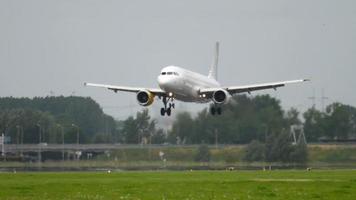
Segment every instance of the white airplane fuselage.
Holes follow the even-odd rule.
[[[199,90],[205,88],[217,88],[221,85],[214,79],[204,75],[194,72],[185,69],[180,67],[174,66],[167,66],[162,69],[160,74],[158,77],[158,81],[159,87],[163,90],[168,94],[174,94],[174,98],[178,100],[186,102],[190,102],[205,103],[210,101],[210,100],[199,95]]]

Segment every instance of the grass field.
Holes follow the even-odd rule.
[[[318,171],[301,171],[283,170],[281,171],[205,171],[161,172],[115,172],[109,173],[91,172],[30,173],[0,173],[0,199],[7,199],[11,200],[24,199],[28,200],[49,199],[128,199],[132,200],[145,199],[149,200],[170,199],[177,199],[181,200],[188,199],[215,199],[219,200],[228,199],[230,200],[235,199],[294,199],[356,199],[356,171],[348,170]]]

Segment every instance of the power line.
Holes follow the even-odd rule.
[[[315,89],[313,89],[313,93],[312,96],[308,97],[308,99],[312,101],[312,107],[315,108],[316,106],[316,101],[319,100],[320,100],[321,106],[321,111],[324,112],[325,112],[325,101],[330,99],[328,98],[330,97],[325,96],[325,92],[323,87],[321,90],[321,96],[319,97],[317,97],[315,93]]]

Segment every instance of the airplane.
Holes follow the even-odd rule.
[[[304,79],[267,83],[247,85],[237,86],[222,86],[217,80],[217,73],[219,50],[219,42],[216,42],[213,62],[207,76],[176,66],[168,66],[163,68],[160,73],[157,80],[158,82],[159,88],[134,87],[89,83],[84,83],[85,86],[90,86],[106,88],[115,92],[122,91],[136,93],[136,98],[140,106],[150,106],[154,101],[155,97],[158,97],[163,102],[163,106],[160,111],[162,116],[166,115],[170,116],[172,111],[175,107],[174,100],[177,100],[185,102],[206,103],[213,102],[213,104],[210,108],[210,113],[213,115],[221,115],[222,112],[221,105],[226,104],[233,95],[246,92],[250,94],[252,91],[268,89],[272,89],[276,90],[276,88],[285,86],[287,84],[309,81],[309,79]]]

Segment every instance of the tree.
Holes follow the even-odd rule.
[[[26,115],[47,115],[43,118],[51,118],[52,124],[54,126],[42,126],[44,140],[47,142],[61,142],[60,132],[55,124],[60,124],[64,128],[66,142],[76,142],[75,132],[77,131],[72,129],[72,124],[76,124],[80,129],[80,138],[81,142],[92,142],[94,135],[101,133],[114,134],[116,130],[115,120],[111,117],[103,113],[103,111],[100,107],[99,104],[90,98],[69,96],[71,97],[65,97],[61,96],[57,97],[36,97],[32,99],[28,98],[18,98],[8,97],[0,98],[0,116],[8,112],[13,112],[13,110],[23,110],[18,122],[15,122],[24,127],[32,126],[34,130],[25,130],[26,134],[26,142],[27,140],[27,135],[32,135],[27,132],[35,132],[38,116],[32,119]],[[0,127],[9,126],[8,119],[3,118],[3,121],[0,121]],[[19,113],[18,113],[11,117],[19,116]],[[47,121],[43,119],[43,125]],[[30,137],[28,140],[33,141]],[[13,122],[15,120],[9,120]]]
[[[197,152],[195,156],[195,161],[204,162],[209,162],[210,160],[211,155],[209,149],[209,147],[205,144],[201,144],[203,145],[200,145]]]
[[[304,131],[307,141],[314,142],[318,141],[319,138],[323,136],[325,136],[324,117],[324,114],[319,111],[314,108],[316,107],[313,107],[309,109],[303,114],[305,120],[304,125]]]
[[[300,119],[299,118],[299,111],[295,108],[290,108],[292,109],[288,110],[285,117],[288,123],[288,126],[294,125],[298,125],[302,124]]]
[[[151,141],[152,144],[163,144],[165,142],[166,138],[166,136],[163,129],[160,129],[156,130],[152,136]]]
[[[290,154],[290,161],[296,163],[306,163],[308,158],[308,151],[306,143],[300,142],[293,146],[292,145],[292,150]]]
[[[325,119],[327,122],[327,128],[326,132],[329,137],[331,138],[346,139],[350,136],[355,134],[356,131],[355,126],[356,122],[355,118],[356,108],[346,105],[344,105],[340,103],[334,103],[328,106],[327,106]]]
[[[280,105],[279,101],[267,95],[260,95],[253,97],[245,95],[234,96],[228,104],[222,106],[223,114],[219,116],[211,116],[205,108],[193,119],[189,113],[182,113],[178,115],[169,134],[170,142],[174,142],[177,137],[184,141],[187,143],[200,143],[204,141],[210,144],[215,143],[216,138],[218,135],[218,142],[225,144],[236,144],[240,143],[245,144],[250,142],[253,140],[265,141],[265,136],[273,132],[280,132],[284,127],[284,129],[288,128],[288,121],[284,116],[284,112]]]
[[[194,121],[191,116],[188,112],[182,112],[177,114],[176,119],[172,127],[172,129],[170,133],[170,139],[172,143],[176,143],[177,141],[181,143],[192,143],[192,137],[190,136],[194,135]]]
[[[155,122],[154,120],[150,121],[150,117],[149,114],[148,109],[145,109],[140,112],[137,112],[136,116],[136,120],[138,133],[138,143],[144,142],[142,140],[144,137],[146,140],[147,141],[153,133],[155,128]]]
[[[155,126],[156,122],[155,120],[151,120],[149,113],[147,109],[145,109],[140,112],[136,112],[136,118],[130,117],[123,122],[123,126],[122,130],[125,140],[126,143],[139,143],[143,142],[143,138],[147,141],[149,140],[156,130]]]
[[[124,140],[125,143],[139,143],[138,136],[138,128],[137,121],[131,116],[125,120],[124,123],[122,131],[125,139]]]
[[[57,131],[54,129],[55,125],[55,119],[50,113],[27,109],[11,109],[9,110],[1,110],[0,115],[0,123],[1,131],[7,136],[11,138],[11,143],[19,143],[21,139],[25,143],[39,143],[39,134],[41,134],[41,142],[56,143],[56,138]],[[19,132],[19,128],[24,131],[20,131],[25,134],[20,138]]]
[[[338,103],[334,103],[327,106],[325,113],[317,110],[313,107],[306,111],[303,115],[305,120],[304,127],[304,131],[308,141],[318,141],[321,137],[325,137],[329,139],[346,139],[356,137],[356,108],[351,106]]]
[[[280,162],[278,161],[285,162],[289,162],[290,160],[290,154],[293,149],[292,150],[292,145],[288,134],[284,132],[280,132],[282,133],[270,135],[267,139],[265,157],[266,155],[266,161],[273,162]]]
[[[292,144],[291,139],[288,133],[284,132],[282,132],[278,134],[274,134],[268,137],[265,150],[266,161],[271,162],[284,162],[305,163],[307,160],[308,153],[307,150],[307,146],[301,141],[295,145]]]

